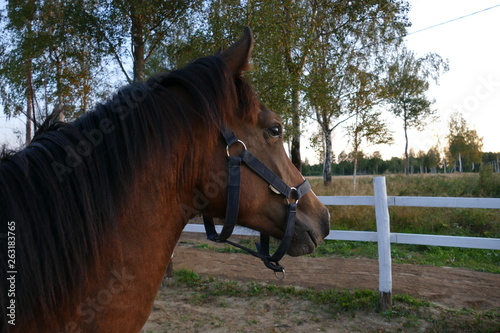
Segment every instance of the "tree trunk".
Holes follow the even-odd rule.
[[[462,173],[463,169],[462,171],[462,163],[461,154],[460,152],[458,156],[459,168],[459,173]]]
[[[302,167],[300,149],[301,124],[300,116],[299,93],[298,87],[293,89],[292,96],[292,114],[293,112],[292,120],[293,134],[292,138],[291,153],[291,161],[301,173]]]
[[[332,180],[332,171],[331,167],[332,163],[332,148],[331,131],[327,130],[324,130],[325,144],[325,156],[323,168],[323,175],[324,185],[328,185],[331,184]]]
[[[57,61],[56,60],[57,72],[56,76],[57,92],[57,100],[58,102],[54,110],[57,114],[57,121],[64,122],[65,118],[64,111],[65,107],[65,103],[63,97],[62,89],[63,85],[62,78],[62,67],[63,61],[61,61],[59,57],[56,57]]]
[[[405,142],[405,175],[408,176],[409,174],[409,170],[410,166],[409,164],[408,145],[408,141],[407,126],[406,119],[404,124]]]
[[[356,188],[357,164],[357,149],[355,149],[354,153],[353,170],[353,195],[357,194],[356,193]]]
[[[143,82],[145,79],[145,47],[143,31],[143,24],[142,17],[136,14],[132,7],[131,18],[132,25],[131,28],[132,49],[133,59],[133,82]]]
[[[26,60],[27,80],[27,88],[26,99],[27,103],[26,107],[27,107],[26,111],[27,111],[26,115],[27,119],[26,124],[26,129],[25,144],[27,144],[31,141],[33,133],[34,106],[34,94],[32,78],[32,62],[31,58]]]

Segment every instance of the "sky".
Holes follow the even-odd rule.
[[[409,145],[416,152],[422,150],[426,152],[440,141],[442,148],[446,143],[446,136],[448,132],[448,122],[451,114],[456,111],[460,111],[471,128],[476,129],[479,136],[483,138],[483,151],[500,152],[500,6],[465,18],[457,19],[463,16],[500,4],[500,0],[481,0],[477,1],[463,0],[411,0],[409,18],[413,25],[407,31],[413,32],[455,19],[457,20],[404,37],[407,47],[421,57],[429,52],[436,53],[449,60],[450,70],[441,76],[439,85],[432,85],[427,95],[437,101],[432,107],[437,110],[438,120],[430,124],[421,132],[409,130]],[[401,157],[404,152],[404,133],[402,129],[402,121],[390,116],[387,112],[385,116],[395,139],[394,145],[379,145],[371,146],[363,145],[362,149],[367,155],[379,150],[385,160],[394,156]],[[17,129],[24,133],[24,124],[22,120],[16,119],[7,120],[1,112],[0,117],[0,144],[7,142],[11,147],[20,146],[20,142],[13,131]],[[318,163],[314,151],[309,148],[309,138],[316,129],[313,123],[305,126],[305,131],[302,141],[302,158],[308,158],[310,163]],[[337,156],[343,151],[349,152],[351,147],[343,130],[339,129],[333,135],[334,152]]]
[[[431,123],[421,132],[409,130],[409,145],[416,152],[422,150],[426,152],[439,141],[441,146],[445,146],[449,119],[453,112],[458,111],[462,113],[470,128],[475,129],[480,137],[483,137],[483,151],[500,152],[500,6],[495,8],[423,31],[408,35],[405,40],[408,49],[413,50],[419,57],[429,53],[436,53],[449,60],[450,70],[441,76],[439,85],[432,85],[428,92],[428,96],[436,101],[432,108],[437,110],[438,121]],[[413,25],[408,29],[409,33],[433,26],[454,19],[500,4],[500,0],[491,1],[483,0],[478,1],[462,0],[412,0],[409,18]],[[392,117],[387,112],[385,116],[395,139],[394,145],[382,145],[368,146],[364,144],[361,148],[367,155],[379,150],[385,160],[394,156],[401,157],[404,153],[405,141],[402,120]],[[351,145],[346,139],[344,130],[337,130],[333,135],[333,150],[337,157],[342,151],[351,152]],[[304,148],[301,153],[312,163],[318,162],[311,149],[307,149],[307,134],[302,140]],[[309,133],[314,132],[315,127],[311,126]]]

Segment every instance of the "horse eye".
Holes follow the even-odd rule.
[[[268,129],[271,136],[275,138],[280,137],[282,133],[282,129],[280,125],[274,125]]]

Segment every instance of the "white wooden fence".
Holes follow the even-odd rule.
[[[391,307],[392,279],[391,256],[390,243],[440,246],[500,250],[500,238],[465,237],[400,233],[391,233],[388,206],[422,207],[467,208],[500,209],[500,198],[468,198],[446,197],[415,197],[387,196],[386,189],[385,177],[374,177],[374,196],[318,196],[323,205],[375,206],[377,232],[332,230],[326,239],[333,240],[356,241],[369,241],[378,242],[379,266],[379,290],[381,297],[381,308]],[[183,230],[189,232],[205,232],[202,224],[188,224]],[[244,228],[237,228],[232,234],[239,235],[256,235],[255,231]],[[222,227],[217,225],[219,233]]]

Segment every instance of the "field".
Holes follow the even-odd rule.
[[[470,209],[403,207],[389,207],[392,232],[448,235],[457,236],[484,237],[500,238],[500,209]],[[486,176],[481,174],[450,174],[446,175],[411,175],[407,177],[403,175],[387,176],[386,179],[388,195],[393,196],[473,197],[500,197],[500,174],[491,174]],[[392,257],[395,262],[425,264],[468,268],[487,272],[500,273],[500,252],[498,251],[395,244],[392,247]],[[356,206],[328,206],[332,217],[330,229],[341,230],[376,231],[376,225],[374,207]],[[317,251],[316,255],[337,255],[347,257],[360,257],[377,258],[377,244],[364,242],[337,242],[327,242]],[[353,195],[352,177],[336,177],[331,185],[324,186],[321,179],[310,179],[316,195]],[[362,176],[357,179],[356,195],[373,195],[372,176]]]
[[[486,237],[500,237],[500,210],[482,209],[454,209],[410,207],[390,207],[391,231],[396,232],[405,232],[465,236]],[[478,189],[479,175],[448,176],[437,175],[433,176],[390,176],[386,178],[388,196],[420,196],[443,197],[484,197]],[[373,207],[347,206],[330,206],[332,229],[368,231],[375,231],[375,216]],[[337,178],[331,186],[323,186],[321,180],[312,180],[314,192],[318,195],[352,195],[352,178]],[[356,195],[373,195],[372,177],[358,177]]]
[[[376,243],[327,241],[311,256],[299,258],[283,258],[288,275],[283,284],[274,281],[272,274],[263,268],[259,260],[242,253],[229,246],[208,244],[200,235],[197,240],[185,239],[178,246],[174,260],[175,277],[166,281],[158,294],[149,320],[142,332],[310,332],[314,331],[337,332],[500,332],[500,295],[497,287],[500,283],[500,251],[423,246],[392,245],[394,290],[392,310],[383,312],[378,309]],[[400,207],[390,207],[391,231],[403,232],[500,238],[500,210],[472,209],[439,209]],[[494,174],[485,182],[477,173],[467,175],[387,176],[388,195],[421,196],[492,196],[500,185],[500,175]],[[332,214],[331,229],[375,230],[374,207],[348,207],[329,207]],[[352,177],[335,177],[332,185],[325,187],[320,179],[310,179],[316,195],[352,195]],[[356,195],[373,195],[371,177],[358,177]],[[249,245],[250,241],[243,238],[239,242]]]

